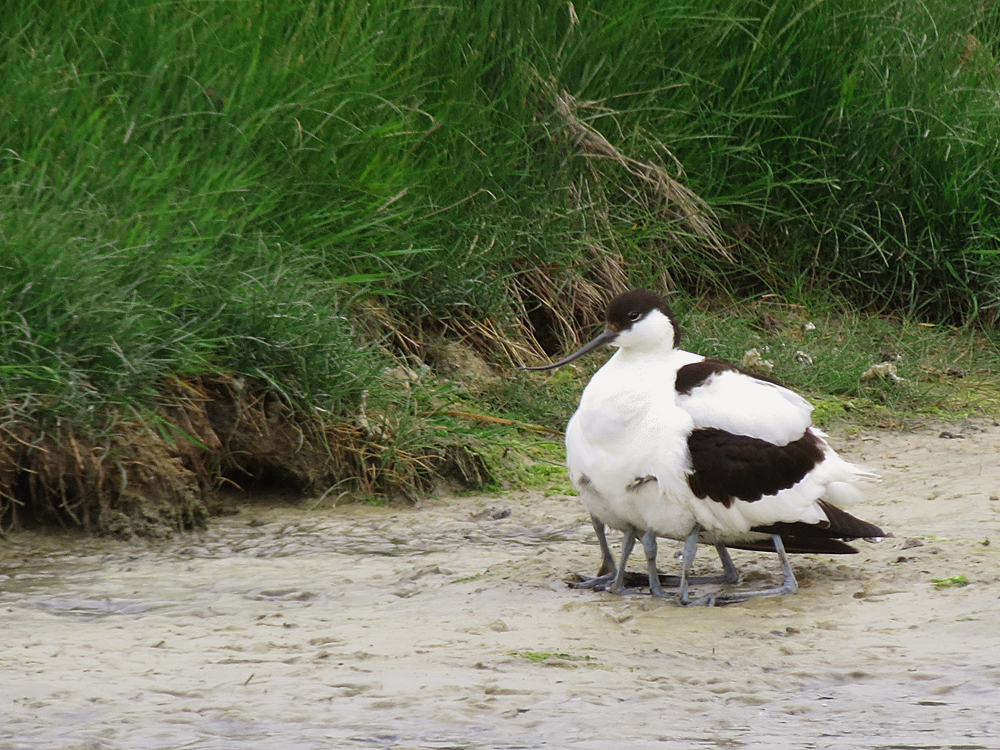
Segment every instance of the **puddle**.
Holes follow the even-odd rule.
[[[257,748],[719,748],[1000,748],[1000,500],[1000,428],[984,427],[961,441],[940,440],[938,431],[835,441],[853,459],[867,462],[886,476],[857,513],[896,534],[849,557],[793,556],[801,587],[795,596],[716,609],[683,610],[665,602],[569,589],[561,580],[571,571],[594,571],[600,561],[592,530],[576,499],[516,493],[502,497],[431,499],[416,508],[348,507],[325,511],[251,507],[204,532],[169,541],[132,544],[16,533],[0,546],[0,748],[34,749]],[[776,574],[774,556],[737,551],[733,555],[748,580]],[[661,571],[675,573],[674,544],[661,545]],[[705,573],[718,563],[708,549],[698,557]],[[642,571],[641,553],[630,567]]]

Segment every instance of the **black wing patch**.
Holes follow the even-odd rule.
[[[698,498],[708,497],[728,508],[737,498],[751,503],[793,486],[824,459],[820,439],[810,429],[798,440],[779,446],[758,438],[730,433],[716,428],[700,428],[692,431],[687,440],[693,471],[688,477],[688,485]]]
[[[680,395],[689,395],[696,388],[704,384],[714,375],[729,371],[736,372],[777,386],[782,384],[768,377],[747,371],[718,359],[707,358],[700,361],[683,366],[678,369],[675,380],[675,390]]]

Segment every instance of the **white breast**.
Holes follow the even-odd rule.
[[[677,405],[673,387],[677,362],[656,362],[655,367],[623,362],[620,351],[592,379],[585,390],[579,407],[568,425],[566,434],[567,462],[572,480],[586,509],[609,525],[620,530],[630,525],[642,530],[653,528],[665,536],[686,535],[694,523],[694,515],[687,501],[691,497],[686,478],[689,468],[686,440],[693,426],[692,418]],[[637,478],[655,477],[656,481],[635,486]]]

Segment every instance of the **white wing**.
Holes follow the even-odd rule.
[[[695,428],[718,428],[732,433],[759,438],[777,445],[785,445],[800,438],[811,425],[812,405],[802,397],[789,389],[735,370],[725,370],[711,375],[685,395],[678,395],[677,404],[693,418]]]

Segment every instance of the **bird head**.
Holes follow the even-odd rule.
[[[577,351],[563,359],[548,365],[522,368],[526,370],[549,370],[565,365],[606,344],[628,350],[645,351],[672,349],[679,345],[680,331],[673,312],[660,296],[649,290],[640,288],[619,294],[610,301],[606,310],[604,331]]]

